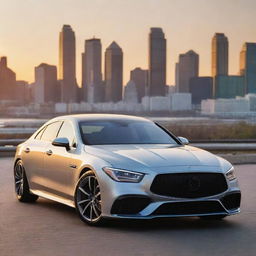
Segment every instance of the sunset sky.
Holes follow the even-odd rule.
[[[124,54],[124,83],[128,81],[130,69],[137,67],[148,68],[148,35],[150,27],[162,27],[167,39],[167,84],[174,84],[174,67],[180,53],[193,49],[200,55],[200,75],[211,75],[211,38],[215,32],[224,32],[229,40],[229,74],[237,74],[239,67],[239,53],[244,42],[256,42],[256,0],[250,0],[0,0],[0,56],[7,56],[9,67],[15,71],[18,79],[26,80],[30,82],[34,81],[34,67],[43,62],[58,65],[58,36],[63,24],[70,24],[75,32],[77,47],[77,78],[79,85],[81,81],[81,54],[83,50],[84,40],[94,36],[102,39],[103,55],[107,46],[114,40],[122,47]]]

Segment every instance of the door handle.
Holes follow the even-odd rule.
[[[27,147],[24,151],[25,153],[29,153],[30,152],[30,148]]]
[[[49,155],[49,156],[53,154],[52,150],[49,150],[45,152],[47,153],[45,154]]]

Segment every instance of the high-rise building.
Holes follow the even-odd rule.
[[[177,92],[180,92],[185,93],[189,92],[189,85],[190,79],[194,77],[198,77],[199,69],[199,56],[195,51],[191,50],[187,52],[187,53],[179,55],[179,61],[177,65],[178,69],[175,74],[179,77],[175,80],[179,82],[176,85]]]
[[[112,42],[108,48],[106,49],[105,56],[105,100],[108,102],[117,102],[122,100],[123,84],[123,54],[122,50],[116,42]]]
[[[244,76],[245,78],[245,89],[246,93],[256,93],[256,43],[245,43],[240,54],[240,75]]]
[[[101,70],[102,62],[102,48],[100,39],[93,38],[85,41],[85,49],[83,54],[82,52],[82,87],[85,95],[84,100],[91,103],[95,102],[99,102],[103,100],[102,98],[103,96],[102,73],[102,68]]]
[[[151,28],[151,31],[149,35],[149,86],[148,90],[149,96],[164,96],[166,92],[165,88],[166,84],[166,41],[165,36],[161,28]]]
[[[216,98],[218,93],[219,92],[216,91],[220,89],[220,85],[217,83],[221,80],[217,79],[218,76],[228,76],[228,48],[229,50],[228,38],[223,34],[225,33],[215,33],[214,37],[212,39],[212,67],[213,87],[213,97]]]
[[[62,31],[60,32],[59,39],[59,78],[61,81],[61,102],[77,102],[77,91],[78,89],[76,79],[76,49],[75,34],[70,25],[63,25]]]
[[[208,99],[212,98],[212,92],[213,82],[213,78],[211,77],[194,77],[190,79],[189,86],[189,92],[191,93],[192,99],[192,104],[200,104],[203,99]]]
[[[175,92],[178,92],[179,78],[179,63],[177,63],[179,62],[175,63]]]
[[[215,33],[215,34],[212,40],[212,76],[214,77],[220,75],[228,75],[228,51],[229,47],[228,42],[228,38],[222,33]]]
[[[16,75],[7,65],[7,57],[1,57],[0,62],[0,100],[16,100],[17,96],[16,85]]]
[[[36,67],[35,68],[35,73],[34,94],[34,99],[35,103],[38,103],[43,104],[41,103],[57,102],[60,100],[59,97],[59,91],[57,77],[57,67],[55,66],[43,63]]]
[[[32,102],[33,98],[32,90],[30,85],[27,81],[21,80],[17,80],[16,82],[16,86],[15,90],[17,91],[17,101],[22,104],[24,105],[29,103]]]
[[[146,94],[146,90],[148,83],[148,70],[144,70],[140,68],[136,68],[132,70],[131,69],[130,76],[130,80],[132,80],[135,84],[137,90],[138,98],[139,102],[141,102],[142,96],[143,98]]]
[[[244,77],[242,76],[226,76],[220,75],[215,78],[215,98],[236,98],[236,96],[244,96],[245,94],[245,88]]]
[[[135,85],[134,81],[130,80],[127,84],[124,89],[124,102],[131,103],[138,103],[138,96],[136,84]]]

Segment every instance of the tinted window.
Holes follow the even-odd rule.
[[[55,122],[50,124],[49,124],[44,131],[42,136],[41,139],[41,140],[50,141],[50,142],[54,140],[56,137],[60,127],[62,123],[63,122]]]
[[[81,135],[85,144],[95,145],[114,144],[178,144],[173,137],[153,122],[139,121],[97,121],[95,122],[87,121],[85,122],[80,122],[80,127]]]
[[[75,142],[76,144],[75,138],[75,134],[72,126],[70,122],[66,121],[65,121],[62,126],[59,132],[57,137],[59,138],[64,137],[68,139],[71,146],[74,146]]]

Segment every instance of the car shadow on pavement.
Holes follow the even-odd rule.
[[[134,231],[169,230],[186,230],[193,229],[202,230],[207,229],[207,230],[211,229],[228,228],[234,228],[239,225],[235,222],[228,219],[220,220],[204,220],[197,217],[177,217],[173,218],[158,218],[146,220],[128,220],[130,219],[122,220],[112,220],[106,223],[104,227]]]
[[[62,213],[66,216],[68,216],[72,217],[72,216],[76,217],[76,209],[58,202],[47,199],[42,198],[38,198],[40,199],[35,202],[30,204],[37,208],[39,208],[42,210],[50,210],[53,212]]]

